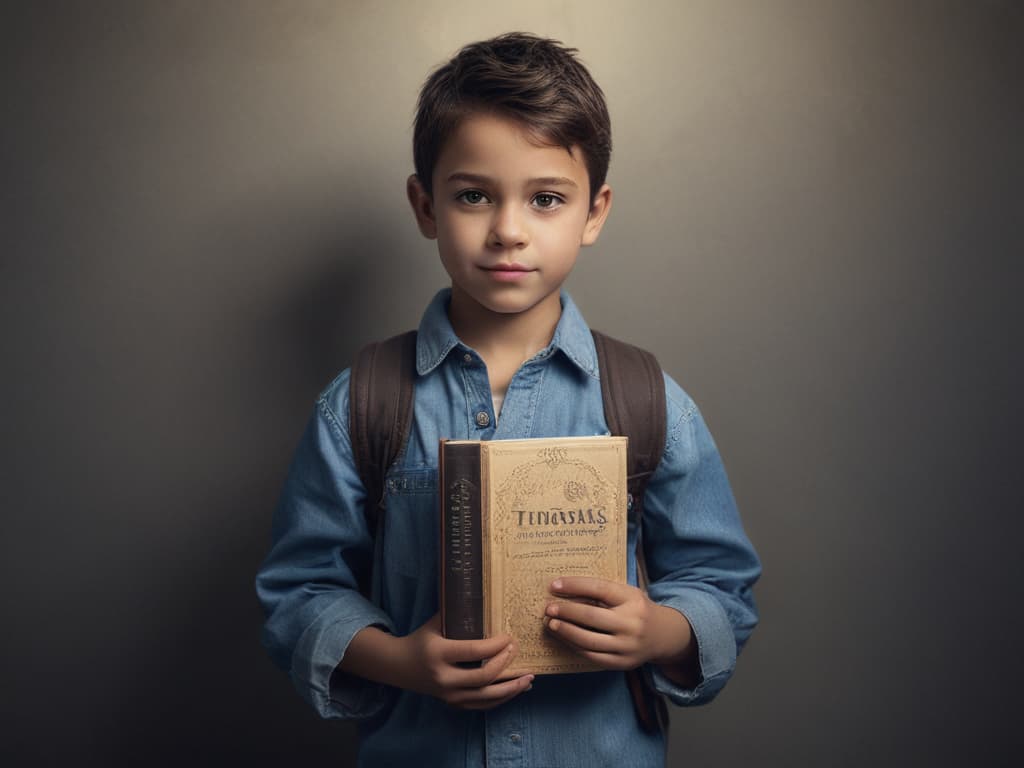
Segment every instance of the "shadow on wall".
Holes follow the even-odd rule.
[[[199,511],[178,542],[168,542],[146,583],[135,587],[149,593],[137,602],[146,613],[134,618],[146,656],[133,648],[135,674],[119,669],[107,683],[114,695],[96,705],[107,710],[90,718],[100,728],[87,736],[90,745],[53,745],[69,763],[81,760],[83,746],[95,765],[285,765],[313,761],[338,766],[355,765],[355,728],[351,723],[321,721],[296,692],[286,674],[274,667],[259,641],[263,616],[253,589],[254,575],[269,546],[271,516],[292,452],[318,393],[350,360],[358,347],[380,333],[379,310],[388,297],[390,277],[401,268],[402,249],[388,235],[386,223],[357,214],[344,223],[327,244],[281,260],[281,281],[266,304],[253,303],[229,331],[239,346],[238,371],[221,362],[206,414],[192,416],[213,421],[203,427],[212,439],[196,442],[193,462],[209,470],[188,490],[186,504]],[[241,265],[247,256],[235,242],[231,258]]]

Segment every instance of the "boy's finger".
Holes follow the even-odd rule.
[[[496,637],[470,640],[449,640],[443,656],[447,661],[456,663],[478,661],[491,658],[499,654],[511,645],[512,639],[509,635],[503,634]]]
[[[564,596],[584,597],[599,601],[609,605],[618,605],[628,599],[632,586],[593,577],[559,577],[551,583],[550,590],[553,594]]]
[[[621,650],[621,640],[614,635],[593,631],[565,620],[550,617],[545,619],[545,626],[549,632],[578,650],[602,653],[615,653]]]
[[[453,662],[445,674],[445,687],[452,688],[475,689],[482,688],[500,679],[511,679],[511,675],[501,675],[515,656],[516,650],[513,644],[509,644],[503,649],[480,664],[476,664],[480,659],[472,659],[465,662]]]
[[[551,602],[546,606],[545,615],[550,618],[558,618],[603,633],[617,634],[625,631],[626,621],[615,612],[607,608],[570,601]]]
[[[452,686],[466,688],[483,688],[501,678],[502,671],[506,669],[513,658],[517,650],[513,644],[509,644],[502,651],[488,659],[478,668],[460,668],[452,677]],[[509,679],[507,675],[505,679]]]
[[[610,646],[616,640],[611,636],[589,633],[585,635],[577,635],[572,626],[563,622],[551,631],[557,639],[582,657],[605,669],[626,670],[638,665],[631,660],[628,654],[622,653],[619,649],[601,650],[594,648],[591,641],[597,638],[597,644]]]
[[[531,687],[534,675],[528,675],[475,689],[469,689],[451,703],[466,709],[487,709],[495,707],[526,691]]]

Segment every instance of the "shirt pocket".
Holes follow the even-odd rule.
[[[386,504],[384,514],[383,568],[387,571],[419,579],[437,579],[439,527],[437,504],[437,470],[432,468],[393,471],[386,479]]]

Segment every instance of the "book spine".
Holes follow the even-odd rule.
[[[444,637],[454,639],[476,639],[484,637],[482,562],[480,449],[477,444],[454,444],[442,442],[441,455],[440,499],[442,530],[442,548],[441,608]]]

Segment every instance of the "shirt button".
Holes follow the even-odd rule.
[[[517,733],[511,733],[509,737],[510,741],[515,744],[519,744],[522,740],[521,734]]]
[[[464,362],[468,364],[472,362],[472,357],[469,353],[465,353],[463,357]]]
[[[487,427],[490,423],[490,419],[489,414],[485,411],[481,411],[476,414],[475,419],[476,424],[480,427]]]

